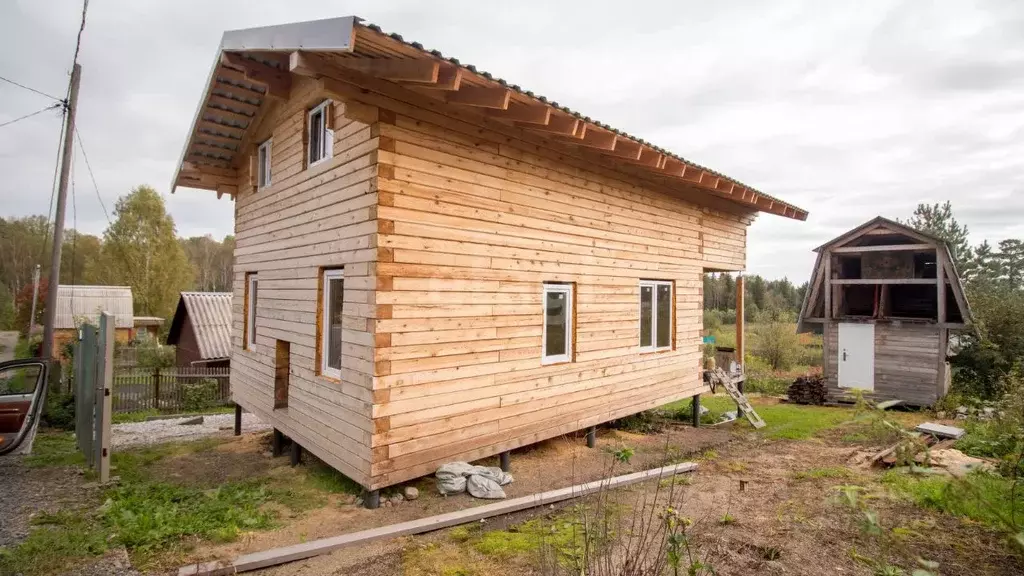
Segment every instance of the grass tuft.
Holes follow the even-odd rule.
[[[814,468],[793,473],[793,478],[797,480],[816,479],[843,479],[851,477],[852,473],[848,468],[836,466],[830,467]]]

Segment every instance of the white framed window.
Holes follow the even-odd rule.
[[[655,351],[672,349],[673,318],[673,286],[672,281],[640,280],[639,323],[639,344],[641,351]]]
[[[543,289],[543,305],[542,364],[550,364],[571,361],[573,353],[572,349],[573,285],[566,283],[545,283]]]
[[[331,158],[333,151],[333,130],[328,128],[329,124],[327,116],[330,108],[330,100],[326,100],[309,111],[307,118],[308,124],[307,128],[308,140],[307,144],[308,156],[308,167],[312,167]]]
[[[322,278],[321,295],[322,318],[320,339],[321,347],[321,374],[341,380],[342,336],[342,319],[344,292],[344,271],[340,269],[323,270]]]
[[[271,177],[271,151],[272,141],[269,139],[259,146],[257,154],[257,188],[260,189],[270,186],[272,182]]]
[[[256,317],[258,293],[258,277],[256,273],[248,273],[246,276],[245,299],[246,310],[245,311],[245,350],[251,350],[255,348],[256,338]]]

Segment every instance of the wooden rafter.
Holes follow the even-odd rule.
[[[224,52],[222,56],[222,62],[243,71],[248,80],[266,86],[268,95],[273,97],[287,99],[290,93],[291,85],[291,77],[287,69],[276,68],[248,58],[238,53]]]
[[[459,90],[464,71],[460,68],[446,63],[440,63],[436,82],[429,84],[416,84],[417,87],[441,90],[452,91]]]
[[[609,151],[615,150],[618,138],[616,134],[607,131],[590,129],[589,126],[583,137],[577,144],[584,146]]]
[[[434,84],[438,82],[439,76],[440,63],[436,60],[422,59],[368,59],[344,58],[335,60],[340,65],[368,75],[394,81]]]
[[[189,159],[198,164],[207,164],[222,168],[230,168],[231,164],[228,160],[219,158],[212,157],[196,152],[190,152],[188,156]]]
[[[511,89],[500,87],[490,87],[463,85],[458,90],[446,94],[446,101],[455,104],[502,110],[508,110],[511,96]]]
[[[213,92],[219,94],[229,94],[233,96],[238,96],[244,99],[252,100],[258,102],[264,97],[264,93],[254,88],[230,83],[226,81],[217,80],[213,87]],[[241,75],[244,77],[244,73],[236,72]]]
[[[623,138],[616,138],[613,149],[606,151],[606,154],[633,161],[639,161],[644,147],[638,142],[633,141]]]
[[[651,148],[645,147],[641,149],[641,156],[633,163],[655,169],[662,169],[665,162],[666,162],[667,156]]]
[[[198,130],[209,132],[215,134],[238,138],[241,139],[245,132],[242,128],[227,125],[208,120],[201,120],[198,125]]]
[[[550,121],[552,110],[550,106],[539,104],[529,104],[517,102],[510,102],[508,108],[504,110],[486,109],[487,114],[499,119],[519,122],[534,125],[546,126]]]
[[[535,131],[549,133],[565,136],[574,137],[584,123],[576,118],[569,116],[557,114],[550,114],[547,125],[527,124],[522,124],[523,127],[528,128]]]
[[[216,156],[229,160],[234,156],[235,151],[225,148],[203,144],[197,144],[192,144],[191,151],[196,153],[200,153],[207,156]]]
[[[252,116],[235,112],[212,106],[207,106],[202,113],[202,118],[208,120],[223,123],[223,120],[228,120],[239,123],[243,126],[248,126],[252,119]]]
[[[208,105],[233,111],[244,114],[248,116],[252,116],[260,106],[238,100],[217,95],[211,95],[207,101]]]

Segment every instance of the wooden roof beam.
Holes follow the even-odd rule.
[[[644,147],[640,143],[625,138],[617,137],[613,148],[606,153],[609,155],[637,162],[640,158]]]
[[[579,145],[606,151],[614,151],[619,137],[615,133],[602,130],[596,130],[591,127],[585,125],[585,132],[583,137],[577,142]]]
[[[289,97],[291,86],[291,75],[287,69],[279,69],[245,57],[240,53],[226,52],[222,54],[222,62],[243,71],[247,80],[264,85],[267,89],[267,94],[272,97],[285,99]]]
[[[190,149],[191,152],[201,153],[208,156],[219,156],[226,160],[230,160],[235,155],[235,151],[224,148],[202,144],[193,144]]]
[[[236,85],[220,79],[220,75],[217,73],[217,79],[213,87],[213,92],[222,94],[225,93],[259,101],[263,99],[265,94],[257,89],[246,86]],[[235,71],[235,73],[245,78],[243,73]],[[228,70],[222,67],[221,70]],[[243,82],[249,83],[244,80]]]
[[[436,82],[429,84],[418,84],[417,87],[421,88],[450,91],[454,91],[459,90],[463,74],[463,70],[453,65],[445,63],[439,63],[439,68]]]
[[[190,152],[188,157],[193,162],[197,164],[208,164],[220,168],[230,168],[231,166],[229,161],[225,159],[211,157],[197,152]]]
[[[202,119],[215,122],[219,120],[229,120],[242,123],[247,127],[254,117],[213,106],[206,106],[202,112]]]
[[[666,157],[662,164],[661,169],[667,174],[678,178],[682,178],[687,167],[685,163],[675,158]]]
[[[633,163],[658,170],[662,169],[665,162],[666,162],[667,156],[649,147],[645,147],[641,149],[641,156]]]
[[[440,65],[439,61],[426,59],[400,59],[382,58],[378,59],[350,58],[340,58],[333,61],[342,67],[354,70],[361,73],[388,80],[398,82],[424,83],[429,85],[438,83]],[[293,61],[293,55],[290,59],[290,68]],[[302,73],[292,68],[293,72]],[[294,55],[302,53],[295,52]]]
[[[485,109],[487,114],[499,119],[519,122],[527,124],[545,126],[550,122],[552,110],[550,106],[542,104],[522,103],[513,101],[509,103],[508,108],[504,110],[492,109]]]
[[[548,123],[544,125],[524,123],[520,126],[535,131],[571,137],[575,137],[576,134],[584,124],[581,120],[570,116],[558,114],[550,114]]]
[[[458,90],[446,94],[446,101],[450,103],[501,110],[508,110],[511,97],[511,90],[503,87],[490,87],[463,85]]]

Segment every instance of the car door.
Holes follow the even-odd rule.
[[[48,362],[41,359],[24,359],[0,363],[0,456],[12,453],[31,437],[39,421],[45,397],[49,366]]]

